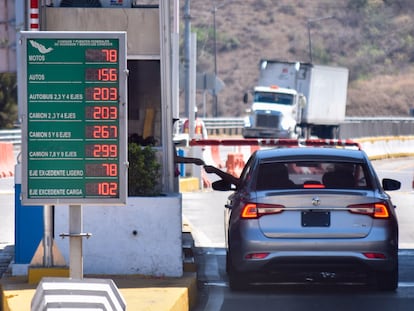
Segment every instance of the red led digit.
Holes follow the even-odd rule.
[[[94,87],[92,88],[86,88],[85,94],[86,100],[103,101],[114,101],[118,100],[118,89],[115,87]]]
[[[114,158],[118,157],[118,146],[115,144],[89,144],[85,146],[85,151],[86,157],[101,158]]]
[[[116,120],[118,117],[118,107],[114,106],[90,106],[86,107],[86,119],[103,120]]]
[[[98,115],[100,116],[95,119],[109,119],[114,120],[112,119],[117,119],[117,107],[111,106],[110,107],[106,106],[100,106],[94,108],[98,108],[100,109],[95,109],[99,111]]]
[[[98,184],[98,193],[99,195],[110,196],[114,196],[117,194],[118,184],[114,182],[103,182]]]
[[[114,88],[109,88],[109,100],[116,100],[118,99],[117,90],[118,92],[117,88],[112,87]]]
[[[102,94],[102,89],[97,87],[96,87],[94,88],[93,89],[93,100],[101,100],[102,98],[101,92]]]
[[[93,109],[93,119],[101,119],[101,113],[102,107],[96,106],[94,106]]]
[[[117,196],[118,190],[118,183],[114,182],[101,182],[95,183],[87,183],[86,186],[86,194],[89,195],[110,196]]]
[[[118,117],[118,108],[114,106],[110,106],[109,108],[108,106],[109,112],[109,119],[117,119]]]
[[[102,164],[105,169],[106,176],[118,176],[117,164],[111,163],[104,163]]]
[[[118,165],[115,163],[97,163],[99,164],[91,163],[87,163],[89,164],[85,164],[85,172],[86,176],[91,177],[117,177],[118,175]]]
[[[85,80],[88,81],[103,81],[114,82],[118,81],[118,77],[117,70],[116,68],[86,68],[85,71]]]
[[[103,81],[117,81],[118,77],[116,68],[102,68],[98,70],[98,80]]]
[[[109,81],[117,81],[118,79],[117,69],[115,68],[110,68],[109,71]]]
[[[104,153],[100,150],[102,149],[104,145],[93,145],[94,149],[93,147],[93,157],[105,157]]]
[[[86,138],[102,139],[117,138],[118,136],[118,127],[115,125],[95,125],[91,126],[86,126]]]
[[[95,87],[93,90],[93,100],[99,101],[100,100],[105,100],[103,101],[112,100],[117,100],[118,96],[117,95],[117,88],[113,87],[107,88],[109,87]]]
[[[117,145],[112,144],[110,145],[105,144],[103,145],[98,145],[101,146],[100,155],[101,153],[102,157],[117,157]]]
[[[105,60],[109,62],[117,62],[117,50],[113,49],[103,49],[102,51],[105,55]]]
[[[114,138],[118,137],[117,132],[117,126],[113,125],[103,125],[101,126],[96,126],[100,128],[98,129],[97,130],[97,135],[101,137],[94,137],[97,138]]]
[[[110,137],[110,133],[108,129],[108,126],[104,125],[95,125],[94,128],[93,134],[93,138],[98,138],[96,139],[103,138],[108,138]]]

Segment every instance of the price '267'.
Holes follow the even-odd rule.
[[[115,125],[93,125],[91,126],[86,126],[86,138],[100,139],[104,139],[117,138],[118,136],[118,127]]]

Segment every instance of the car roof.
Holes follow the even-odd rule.
[[[263,149],[257,150],[255,156],[259,161],[274,160],[278,159],[283,160],[303,159],[305,160],[310,158],[312,159],[348,161],[355,162],[365,162],[367,159],[366,153],[361,150],[349,149],[342,148],[322,147],[297,147],[293,148],[283,148]]]

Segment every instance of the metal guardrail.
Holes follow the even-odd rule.
[[[347,117],[344,122],[340,125],[340,135],[341,139],[355,138],[371,136],[389,136],[410,135],[414,135],[414,117]],[[243,126],[244,126],[243,118],[204,118],[203,120],[206,126],[209,135],[241,135]]]
[[[9,130],[0,130],[0,142],[10,142],[14,144],[12,145],[20,145],[21,143],[21,129],[11,129]]]
[[[203,120],[209,135],[241,135],[244,124],[243,118],[203,118]]]
[[[389,136],[410,135],[414,135],[414,117],[347,117],[344,122],[340,126],[341,137],[342,139],[372,136]],[[227,136],[241,135],[244,123],[244,118],[233,118],[223,117],[221,118],[203,118],[207,131],[209,135],[223,135]],[[0,130],[0,141],[9,141],[16,145],[21,144],[21,129],[12,129],[10,130]]]

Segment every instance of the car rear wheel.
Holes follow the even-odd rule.
[[[376,272],[376,285],[379,290],[386,291],[395,291],[398,287],[398,265],[397,267],[390,271],[380,271]]]
[[[226,268],[228,276],[229,286],[231,290],[235,291],[239,291],[246,290],[248,287],[248,281],[247,277],[243,274],[237,271],[231,261],[229,254],[227,252],[226,261]]]

